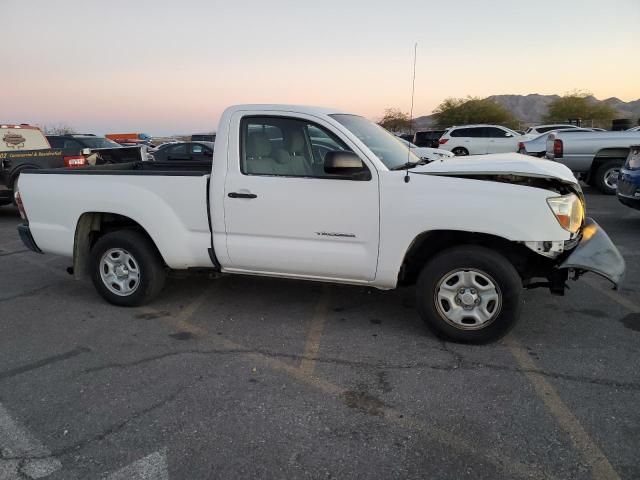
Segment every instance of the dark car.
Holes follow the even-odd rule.
[[[47,135],[47,138],[52,148],[61,149],[64,156],[78,156],[82,154],[83,150],[89,149],[93,152],[99,152],[99,159],[98,163],[124,163],[138,161],[144,157],[140,150],[142,146],[125,147],[107,138],[90,134],[70,134],[66,135]]]
[[[85,148],[95,149],[100,148],[116,148],[121,146],[121,145],[109,139],[91,134],[71,134],[69,135],[47,135],[47,138],[52,148],[57,148],[62,149],[65,151],[74,151],[78,153]]]
[[[419,131],[415,133],[412,143],[419,147],[439,148],[439,141],[440,137],[444,134],[445,130],[444,129],[434,130]]]
[[[640,145],[635,145],[631,147],[625,163],[620,171],[617,184],[617,196],[620,202],[628,206],[636,209],[640,209]]]
[[[153,157],[156,162],[174,161],[197,162],[203,162],[211,164],[213,155],[214,143],[202,141],[203,142],[189,142],[171,143],[163,145],[153,152]]]

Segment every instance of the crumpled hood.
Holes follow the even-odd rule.
[[[541,178],[554,178],[569,183],[578,184],[577,180],[569,168],[564,165],[550,160],[542,159],[516,153],[497,154],[469,156],[442,159],[411,169],[410,172],[445,175],[462,175],[466,176],[479,175],[511,175]]]

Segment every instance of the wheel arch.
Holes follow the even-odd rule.
[[[123,229],[136,230],[148,238],[155,248],[157,254],[166,266],[166,262],[157,246],[155,241],[144,227],[140,223],[133,219],[124,215],[107,212],[85,212],[78,219],[76,226],[74,237],[73,260],[73,271],[74,277],[78,279],[83,278],[89,275],[89,264],[88,260],[91,249],[98,239],[107,233]]]
[[[598,168],[606,162],[612,160],[619,160],[623,162],[629,154],[630,148],[618,147],[616,148],[604,148],[598,151],[594,157],[589,173],[591,177],[597,172]]]
[[[494,250],[502,255],[513,264],[523,281],[539,275],[536,267],[548,268],[547,259],[535,253],[522,244],[491,234],[453,230],[434,230],[423,232],[416,236],[405,253],[398,277],[398,285],[410,285],[415,283],[420,272],[429,260],[441,252],[449,248],[462,245],[480,245]]]

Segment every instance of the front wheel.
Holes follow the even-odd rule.
[[[452,153],[457,156],[467,156],[469,155],[469,151],[466,149],[462,147],[457,147],[453,149],[452,148]]]
[[[623,164],[623,160],[609,160],[598,167],[595,173],[593,180],[594,186],[603,193],[608,195],[612,195],[616,194],[617,188],[617,182],[620,170]]]
[[[461,246],[448,249],[440,253],[427,263],[420,275],[417,284],[417,303],[420,314],[428,327],[438,336],[455,342],[479,344],[494,341],[502,337],[512,328],[519,317],[521,308],[522,281],[518,273],[510,262],[500,254],[487,248],[478,246]]]
[[[94,285],[102,297],[114,305],[132,307],[147,303],[160,293],[164,285],[166,274],[161,258],[154,244],[142,233],[132,230],[121,230],[106,234],[97,241],[91,251],[91,274]]]

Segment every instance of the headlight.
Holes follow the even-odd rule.
[[[576,233],[582,224],[584,217],[584,206],[578,196],[574,194],[563,195],[563,196],[547,198],[547,202],[559,223],[566,230],[572,233]]]

